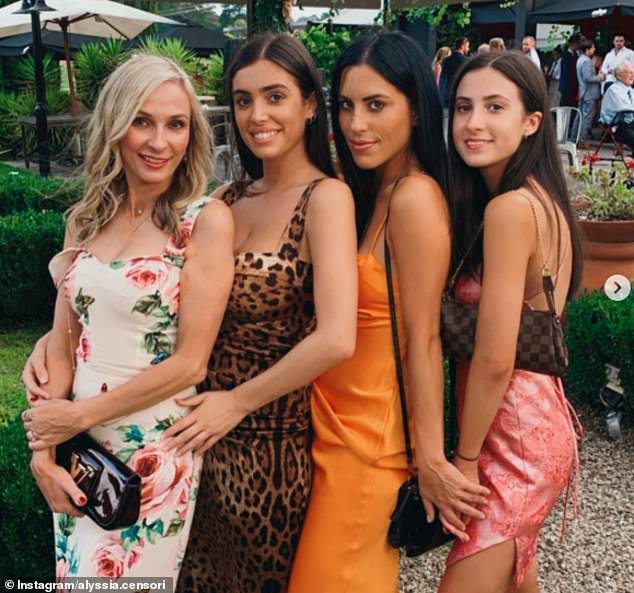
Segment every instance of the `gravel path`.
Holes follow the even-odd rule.
[[[539,558],[541,593],[634,593],[634,428],[626,426],[620,441],[612,442],[607,439],[605,426],[599,412],[582,405],[576,407],[587,435],[580,446],[581,478],[580,512],[578,519],[568,522],[565,544],[559,543],[563,505],[560,501],[547,521],[540,540]],[[401,593],[436,593],[443,568],[446,549],[413,559],[403,558],[401,564]]]

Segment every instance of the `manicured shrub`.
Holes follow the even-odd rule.
[[[0,216],[3,216],[26,210],[52,210],[58,212],[63,212],[72,204],[80,198],[82,189],[81,183],[77,181],[59,178],[43,178],[27,171],[18,170],[0,163]]]
[[[0,288],[0,323],[5,326],[21,324],[28,321],[52,319],[55,290],[47,269],[50,258],[61,249],[63,243],[64,227],[62,216],[59,212],[27,210],[0,218]]]
[[[605,364],[608,363],[620,368],[621,383],[626,393],[626,411],[634,420],[634,320],[634,300],[632,296],[621,302],[612,302],[601,292],[586,294],[568,305],[567,312],[566,336],[569,351],[570,363],[565,380],[568,392],[575,397],[596,403],[600,388],[606,384]]]
[[[19,416],[0,429],[0,507],[0,515],[2,519],[2,528],[0,532],[0,575],[7,578],[20,578],[30,580],[51,581],[54,574],[54,553],[53,522],[51,513],[31,474],[29,464],[31,455],[26,443],[23,427]]]

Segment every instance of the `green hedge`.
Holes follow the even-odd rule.
[[[51,513],[31,474],[29,464],[31,456],[27,446],[21,421],[17,418],[0,429],[0,515],[2,519],[2,528],[0,532],[0,575],[7,577],[50,581],[54,574],[53,523]]]
[[[56,178],[45,179],[30,172],[16,169],[0,163],[0,217],[29,209],[36,210],[53,210],[57,212],[64,212],[68,207],[79,199],[81,195],[82,187],[78,181]]]
[[[565,380],[568,392],[575,397],[596,403],[600,388],[606,384],[605,364],[609,363],[621,369],[620,378],[626,393],[626,413],[634,420],[634,294],[621,302],[612,302],[601,292],[586,294],[568,305],[567,312],[566,337],[569,350],[570,364]]]
[[[64,228],[62,216],[59,212],[27,210],[0,218],[0,321],[3,326],[14,326],[37,320],[50,321],[52,317],[55,289],[48,272],[48,263],[51,257],[61,249],[63,244]]]

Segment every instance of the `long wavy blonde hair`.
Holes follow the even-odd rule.
[[[170,187],[156,202],[152,215],[154,223],[180,240],[179,217],[183,209],[193,200],[204,195],[212,169],[211,148],[211,136],[207,120],[203,113],[193,87],[186,73],[172,60],[156,55],[143,55],[134,57],[119,67],[111,74],[100,93],[96,106],[87,126],[87,146],[84,165],[85,187],[83,198],[68,211],[70,229],[81,243],[89,242],[112,219],[127,195],[127,183],[120,150],[120,143],[145,101],[161,84],[171,81],[179,81],[189,97],[191,106],[190,137],[185,157],[175,171]]]

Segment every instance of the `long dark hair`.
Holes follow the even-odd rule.
[[[579,235],[569,200],[568,192],[549,109],[548,96],[544,78],[534,64],[519,52],[485,53],[473,58],[463,65],[456,76],[449,96],[449,190],[451,197],[454,250],[454,264],[465,256],[470,245],[475,240],[475,244],[465,259],[464,272],[475,273],[482,263],[482,237],[475,239],[482,221],[486,205],[493,197],[488,190],[479,170],[465,164],[455,147],[452,130],[457,88],[467,74],[485,68],[493,68],[518,87],[525,113],[541,112],[543,116],[540,126],[535,133],[525,138],[507,164],[496,195],[524,187],[530,187],[532,180],[544,189],[547,196],[562,211],[569,228],[572,245],[573,266],[568,298],[573,297],[579,285],[582,267],[582,259]],[[561,232],[558,215],[554,225],[557,229],[557,242],[561,243]],[[553,221],[549,208],[545,207],[551,226]],[[535,191],[541,202],[545,201],[540,192]]]
[[[314,120],[306,125],[304,136],[304,144],[309,160],[326,175],[331,177],[335,177],[328,141],[328,125],[326,105],[317,70],[311,56],[300,41],[288,34],[272,34],[268,33],[257,36],[243,46],[235,55],[227,71],[227,95],[230,99],[232,124],[237,131],[234,105],[232,100],[233,80],[238,71],[264,59],[273,62],[294,77],[305,100],[314,95],[317,105]],[[245,172],[251,180],[260,179],[263,174],[262,160],[255,156],[245,143],[238,132],[236,135],[236,142],[242,166]]]
[[[361,241],[373,212],[378,190],[378,182],[374,171],[361,169],[355,163],[345,140],[339,124],[339,96],[342,77],[346,67],[367,64],[407,97],[418,124],[412,128],[410,148],[424,172],[434,178],[446,195],[446,170],[445,145],[442,126],[443,112],[429,60],[415,41],[400,32],[380,32],[365,36],[350,45],[337,60],[332,75],[332,94],[331,117],[337,152],[345,179],[353,193],[356,211],[357,240]]]

